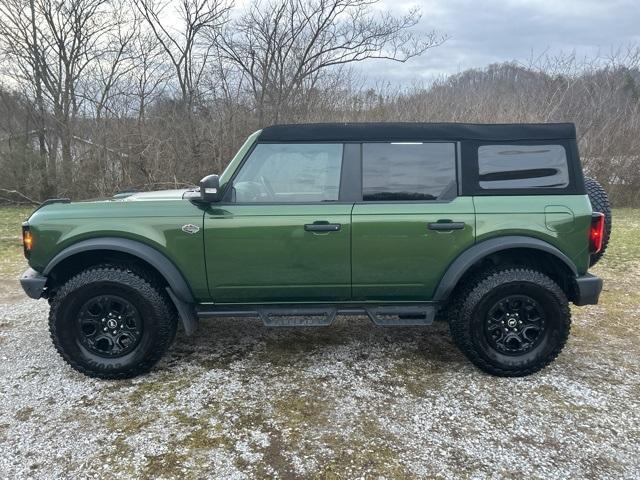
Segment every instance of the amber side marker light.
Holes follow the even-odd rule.
[[[602,249],[604,232],[605,218],[604,213],[593,213],[591,223],[589,234],[590,248],[590,252],[593,254],[598,253]]]
[[[23,225],[22,232],[24,254],[27,259],[33,247],[33,237],[28,225]]]

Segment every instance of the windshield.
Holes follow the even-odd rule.
[[[262,131],[260,129],[249,136],[220,176],[220,190],[223,192],[228,182],[232,177],[235,171],[248,151],[252,146]]]

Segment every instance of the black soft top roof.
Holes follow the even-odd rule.
[[[400,141],[453,140],[504,141],[529,140],[553,140],[576,139],[575,125],[571,123],[508,124],[425,123],[389,122],[387,123],[326,123],[275,125],[264,128],[257,141],[276,142],[298,141],[302,142],[317,141]]]

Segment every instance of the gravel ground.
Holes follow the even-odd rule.
[[[226,319],[204,322],[196,337],[179,336],[169,355],[150,375],[126,381],[91,380],[69,369],[53,350],[46,327],[47,303],[30,301],[9,292],[0,308],[0,478],[77,478],[82,477],[137,478],[301,478],[394,478],[417,477],[458,478],[640,478],[640,340],[637,328],[640,317],[640,265],[627,267],[624,276],[613,270],[600,271],[607,281],[601,305],[574,309],[574,325],[568,346],[554,364],[534,377],[503,379],[483,375],[454,348],[444,324],[423,328],[375,328],[365,319],[343,318],[325,329],[266,329],[256,320]]]

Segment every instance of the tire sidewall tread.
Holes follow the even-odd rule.
[[[589,177],[585,177],[585,188],[591,204],[593,212],[603,213],[605,217],[605,224],[604,233],[602,241],[602,247],[599,252],[590,256],[590,266],[594,265],[603,257],[608,245],[612,229],[612,213],[608,196],[605,189],[601,185],[600,183]]]
[[[458,292],[448,310],[450,329],[454,342],[471,362],[484,371],[493,375],[514,377],[532,374],[544,368],[556,358],[566,343],[570,331],[571,319],[569,306],[566,296],[560,287],[548,276],[538,271],[524,268],[496,268],[481,274],[470,281]],[[552,321],[551,329],[547,326],[544,334],[546,338],[532,350],[521,357],[504,355],[490,348],[485,339],[481,338],[484,319],[477,314],[487,307],[493,292],[510,289],[516,290],[520,294],[530,295],[543,304],[547,318],[546,322]]]
[[[149,371],[166,352],[175,337],[177,326],[177,320],[175,310],[162,290],[139,272],[119,266],[100,265],[83,271],[73,277],[60,287],[52,301],[49,316],[50,333],[54,346],[63,359],[74,369],[91,377],[110,379],[130,378]],[[107,292],[121,295],[134,304],[138,310],[144,325],[142,337],[138,346],[131,352],[123,357],[111,359],[99,357],[87,351],[75,340],[73,333],[75,318],[70,316],[76,312],[84,298],[92,296],[91,290],[96,290],[93,295]]]

